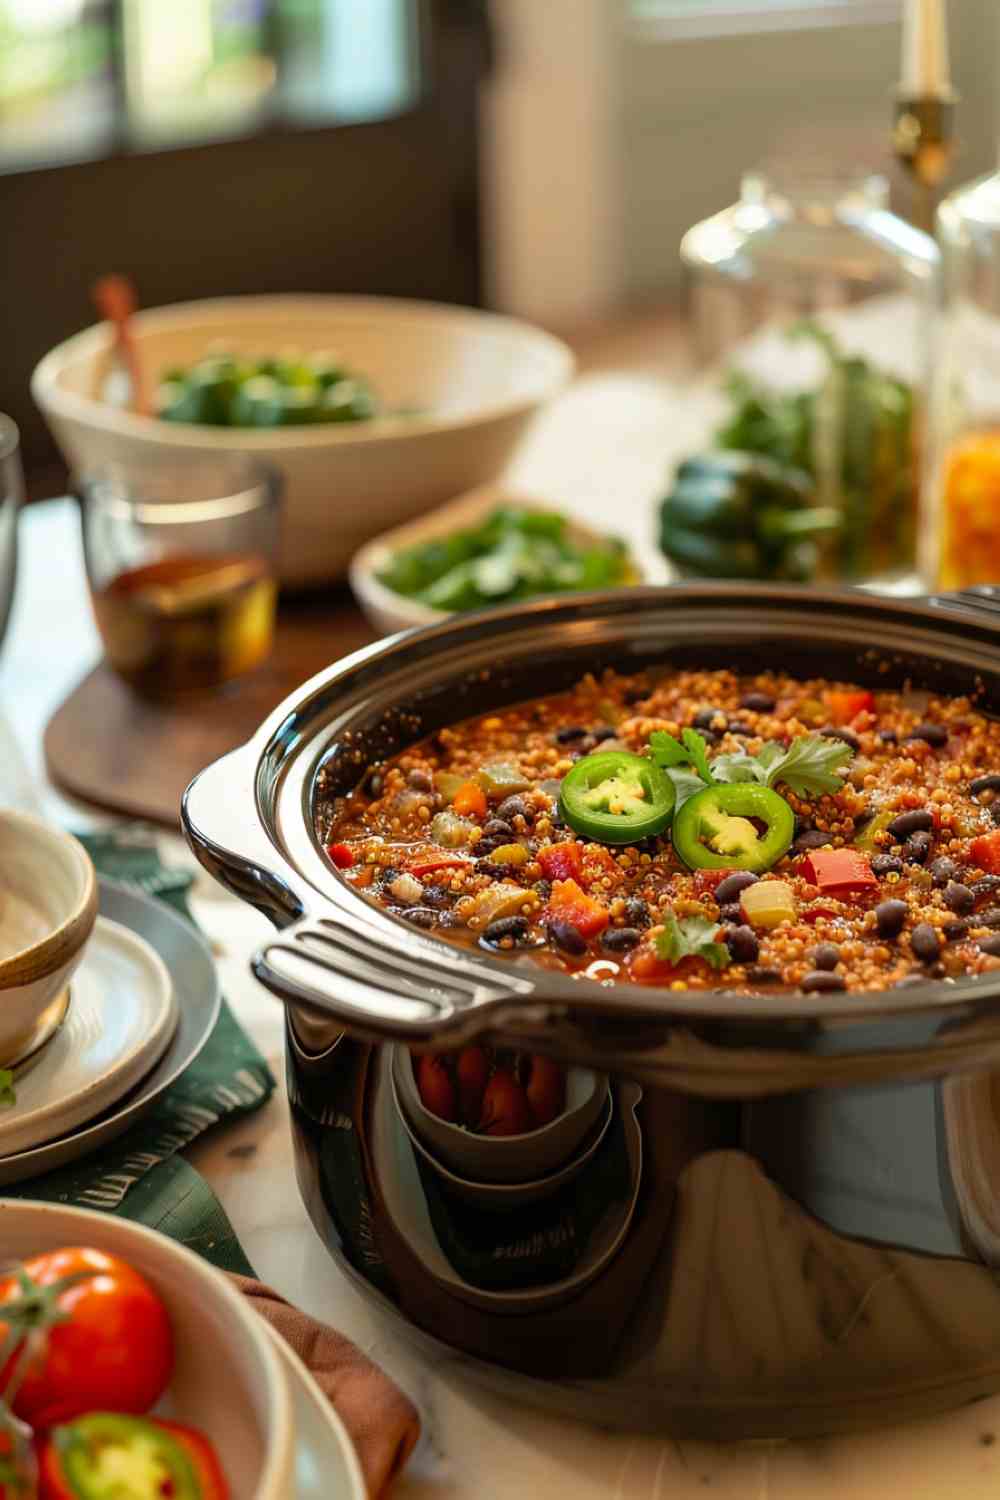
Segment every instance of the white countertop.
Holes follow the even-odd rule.
[[[872,1435],[806,1442],[717,1445],[619,1435],[534,1412],[469,1385],[467,1376],[416,1351],[382,1313],[364,1301],[329,1258],[300,1203],[294,1179],[286,1104],[281,1086],[265,1109],[191,1149],[189,1158],[214,1186],[257,1272],[285,1296],[349,1334],[411,1394],[423,1413],[425,1438],[395,1493],[403,1500],[537,1500],[549,1496],[690,1500],[709,1494],[721,1500],[885,1500],[886,1495],[918,1500],[976,1499],[1000,1494],[1000,1397],[981,1402],[946,1417]],[[74,506],[65,500],[33,507],[22,519],[20,577],[11,628],[0,659],[0,751],[4,755],[4,802],[34,807],[74,827],[99,826],[104,819],[62,797],[45,783],[40,742],[46,719],[100,653],[89,609]],[[282,1079],[281,1007],[249,975],[247,957],[269,929],[263,919],[199,874],[192,901],[197,917],[215,945],[222,984],[236,1015]],[[647,451],[633,455],[635,494],[643,493],[663,461]],[[163,857],[195,867],[180,838],[163,837]],[[599,505],[601,483],[590,468],[586,496]],[[648,500],[634,516],[648,515]]]

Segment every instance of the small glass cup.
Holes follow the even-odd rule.
[[[163,700],[203,693],[258,667],[270,653],[274,631],[281,489],[279,477],[268,467],[245,458],[201,456],[133,470],[120,466],[85,476],[78,485],[85,559],[93,607],[110,666],[141,696]]]

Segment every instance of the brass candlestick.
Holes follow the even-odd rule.
[[[895,155],[918,185],[918,212],[916,216],[920,227],[930,233],[934,233],[934,220],[939,188],[950,169],[955,151],[954,126],[954,108],[957,96],[950,92],[938,95],[911,95],[901,91],[897,96],[891,144]]]

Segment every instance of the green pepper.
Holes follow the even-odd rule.
[[[676,853],[690,868],[739,869],[758,872],[771,868],[790,846],[794,835],[794,817],[791,806],[777,793],[763,785],[752,783],[710,785],[683,803],[674,820],[672,835]],[[755,825],[761,821],[766,830],[761,834]]]
[[[885,809],[872,817],[865,825],[854,842],[855,848],[871,853],[878,852],[883,846],[876,841],[876,835],[887,829],[898,814],[895,810]]]
[[[812,505],[814,486],[809,474],[756,453],[724,451],[694,456],[679,465],[673,486],[661,507],[661,547],[682,570],[696,575],[729,578],[773,578],[808,579],[815,569],[818,555],[811,537],[836,528],[840,519],[834,509]]]
[[[46,1478],[51,1480],[53,1491],[78,1500],[109,1500],[115,1496],[128,1496],[140,1500],[153,1500],[168,1493],[172,1500],[201,1500],[205,1493],[189,1455],[171,1434],[149,1419],[116,1413],[90,1413],[53,1430],[51,1437],[51,1455],[45,1459]]]
[[[661,768],[649,759],[626,751],[598,751],[578,760],[562,780],[559,807],[564,821],[578,833],[603,843],[620,844],[636,842],[659,833],[668,825],[673,814],[675,795],[674,784]]]

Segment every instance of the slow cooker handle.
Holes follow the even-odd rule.
[[[997,624],[1000,625],[1000,585],[982,584],[951,592],[931,595],[926,599],[928,604],[952,610],[959,609],[972,612],[981,618],[983,614],[997,616]]]

